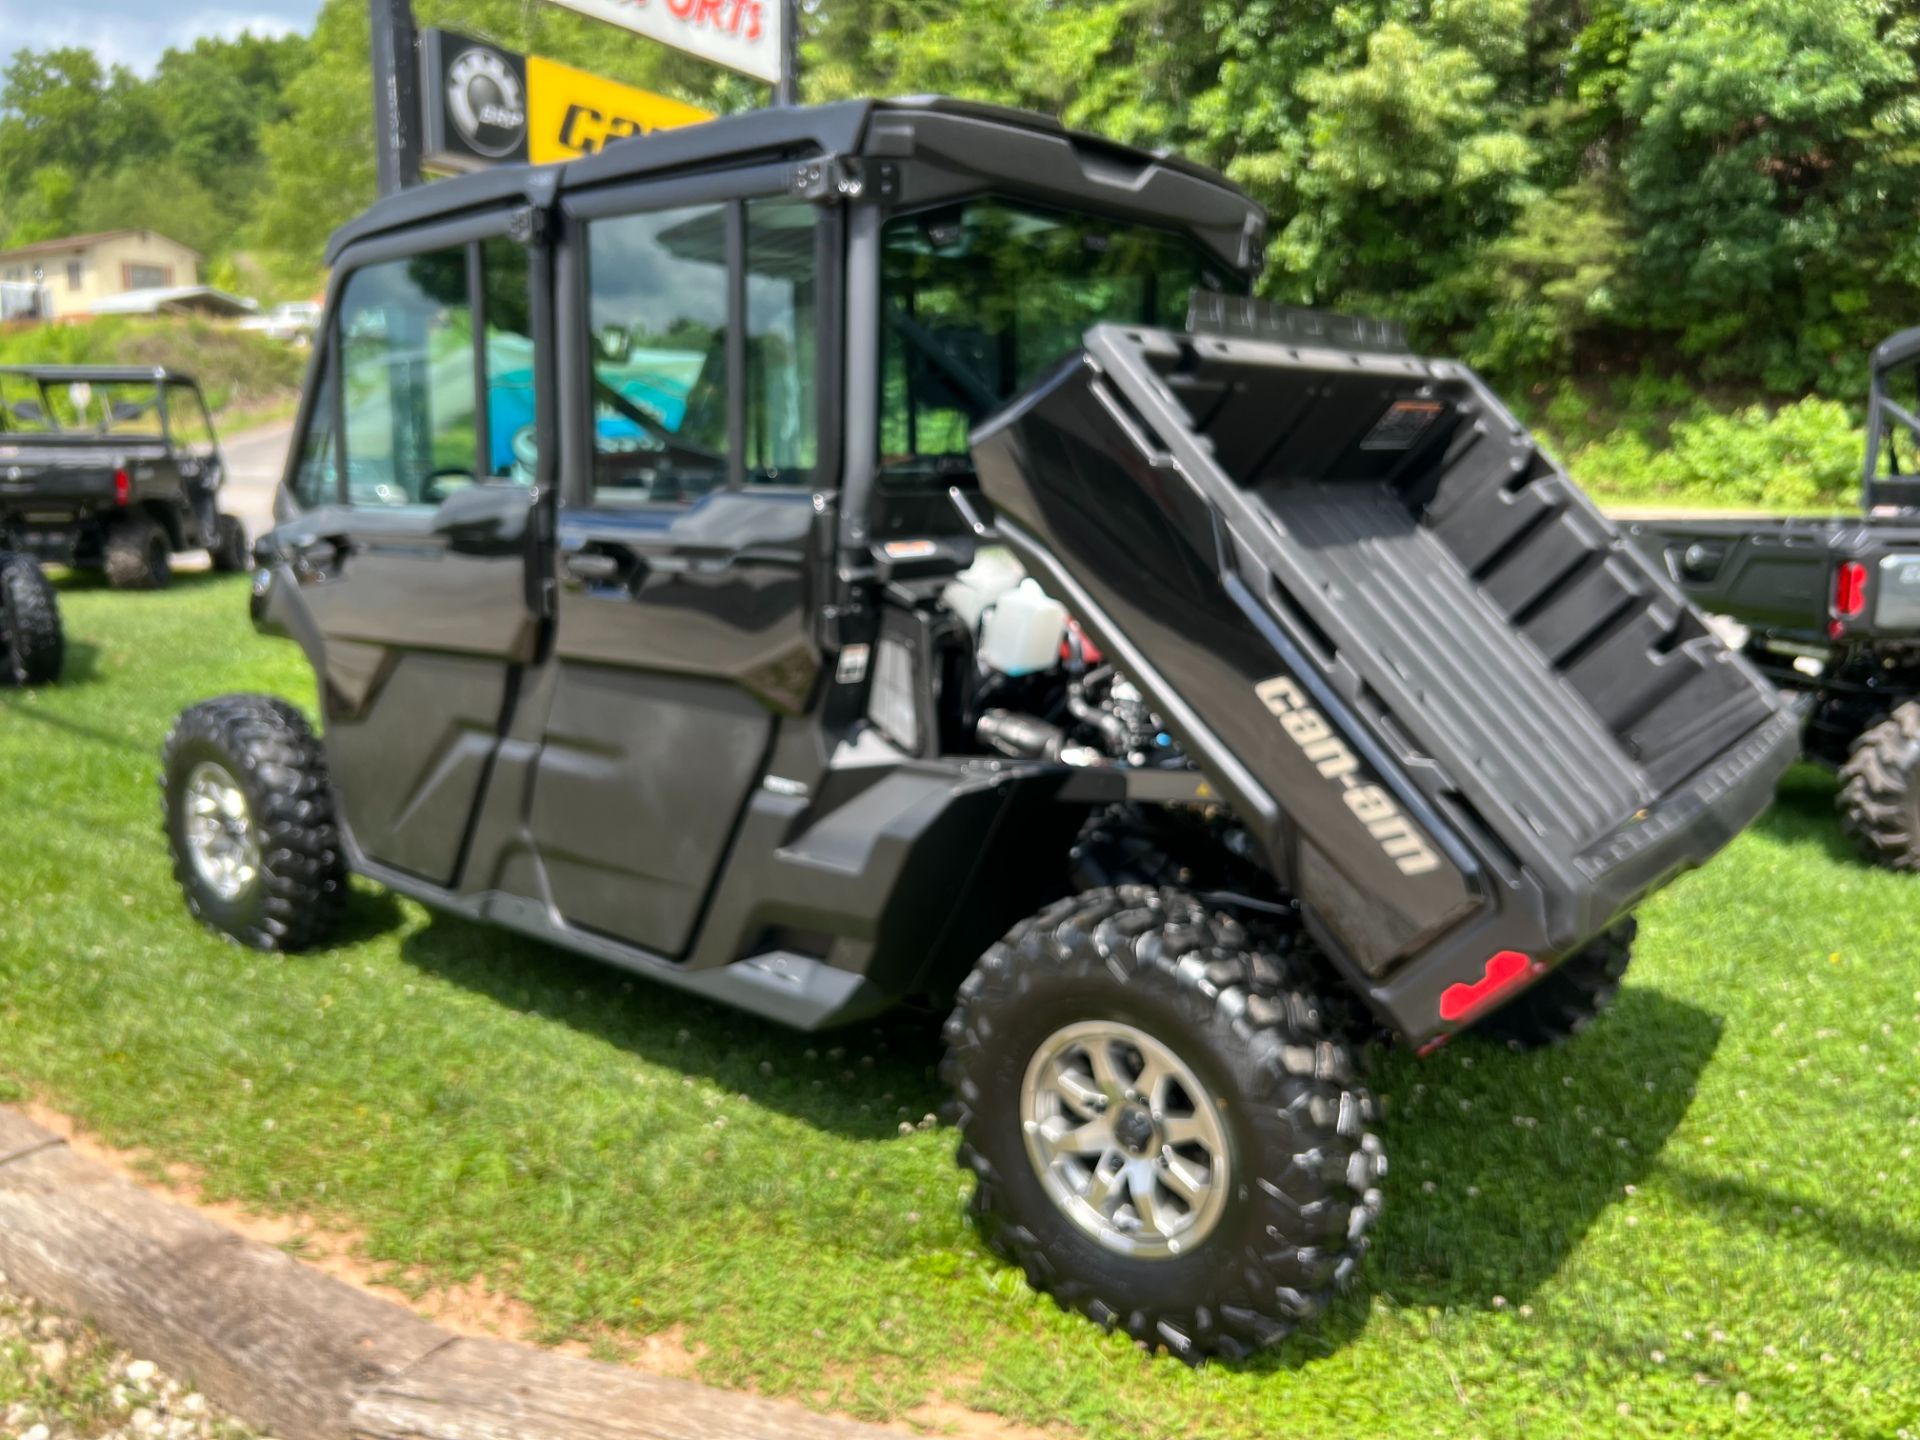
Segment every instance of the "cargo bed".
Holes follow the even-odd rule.
[[[1771,689],[1542,453],[1484,385],[1463,366],[1414,358],[1363,330],[1304,335],[1245,302],[1210,302],[1198,319],[1235,335],[1101,327],[1051,380],[974,436],[975,463],[1005,539],[1134,675],[1213,781],[1252,824],[1325,943],[1404,1030],[1432,1031],[1446,988],[1478,980],[1491,956],[1509,950],[1548,963],[1596,934],[1655,885],[1712,854],[1759,813],[1795,749],[1794,727]]]

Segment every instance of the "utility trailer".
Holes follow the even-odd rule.
[[[1899,871],[1920,871],[1920,327],[1893,335],[1873,355],[1861,516],[1809,518],[1647,521],[1629,525],[1629,534],[1704,611],[1736,621],[1747,658],[1788,695],[1803,720],[1803,748],[1807,757],[1841,774],[1838,803],[1844,827],[1866,859]]]
[[[204,399],[192,377],[160,367],[39,365],[0,367],[0,542],[49,563],[101,570],[116,589],[158,589],[170,583],[173,554],[204,548],[219,571],[247,570],[251,558],[243,523],[217,508],[225,466]]]
[[[1242,1356],[1309,1320],[1358,1272],[1385,1175],[1360,1053],[1383,1033],[1424,1049],[1468,1029],[1517,1045],[1562,1040],[1606,1005],[1626,968],[1636,901],[1719,848],[1766,805],[1796,740],[1774,692],[1588,502],[1465,368],[1415,357],[1387,327],[1254,305],[1266,217],[1221,176],[1006,110],[930,98],[759,112],[624,143],[558,168],[492,170],[383,202],[335,238],[332,291],[252,605],[261,629],[297,641],[315,669],[324,740],[284,701],[232,695],[184,713],[163,754],[167,836],[190,911],[241,944],[296,950],[330,934],[349,874],[789,1024],[819,1029],[913,999],[951,1008],[944,1067],[982,1233],[1063,1304],[1189,1359]]]

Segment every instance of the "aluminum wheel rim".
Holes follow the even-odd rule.
[[[233,902],[251,887],[260,873],[260,851],[246,795],[226,768],[212,761],[200,763],[190,774],[184,794],[185,844],[191,864],[200,880],[223,901]]]
[[[1078,1228],[1110,1250],[1135,1258],[1168,1260],[1193,1251],[1218,1223],[1232,1186],[1232,1160],[1217,1103],[1191,1068],[1162,1043],[1136,1027],[1119,1021],[1086,1021],[1060,1028],[1035,1051],[1021,1088],[1021,1115],[1028,1156],[1047,1195]]]

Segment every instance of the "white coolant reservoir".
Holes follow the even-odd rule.
[[[1010,551],[1001,546],[990,546],[979,551],[972,564],[956,576],[943,593],[944,604],[963,621],[970,634],[978,635],[981,617],[1000,597],[1017,587],[1027,577],[1024,569]]]
[[[1064,606],[1047,596],[1035,581],[1029,578],[1000,596],[987,613],[981,633],[978,657],[990,668],[1014,677],[1048,669],[1059,663],[1060,649],[1066,635],[1068,614]]]

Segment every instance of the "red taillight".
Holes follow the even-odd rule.
[[[1508,990],[1525,983],[1544,968],[1524,954],[1513,951],[1500,951],[1487,961],[1482,979],[1471,984],[1457,983],[1447,988],[1440,997],[1439,1014],[1442,1021],[1459,1021],[1489,1006]]]
[[[114,478],[115,505],[124,506],[129,503],[131,495],[131,485],[129,473],[124,468],[115,470]]]
[[[1833,604],[1835,616],[1844,619],[1857,618],[1865,612],[1867,603],[1868,571],[1865,565],[1856,561],[1846,561],[1839,566],[1836,574]]]

